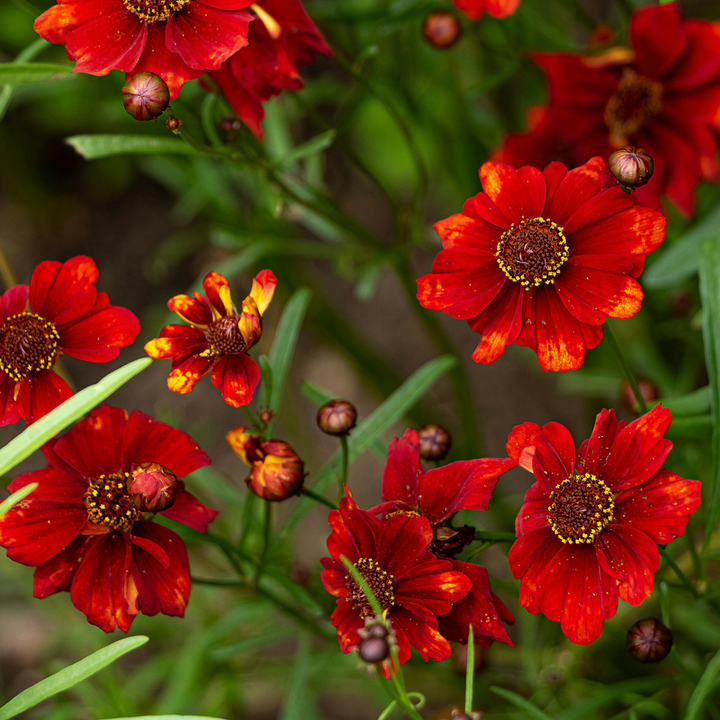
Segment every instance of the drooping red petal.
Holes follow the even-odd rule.
[[[502,355],[506,346],[516,342],[522,328],[522,313],[524,289],[519,283],[506,282],[496,297],[479,316],[467,321],[473,332],[479,333],[483,337],[472,355],[474,361],[489,364],[494,362]]]
[[[418,504],[418,489],[419,481],[425,471],[420,462],[418,434],[416,430],[409,428],[401,439],[394,438],[390,444],[382,475],[382,500],[387,501],[399,501],[412,508]]]
[[[124,632],[128,631],[134,617],[129,611],[125,590],[128,579],[131,559],[131,546],[126,533],[112,532],[108,534],[93,537],[88,549],[73,579],[71,589],[71,599],[75,607],[85,614],[90,623],[99,627],[107,633],[114,631],[116,626]]]
[[[215,363],[214,359],[195,355],[185,360],[171,370],[167,381],[168,387],[171,391],[186,394],[192,391],[197,382],[211,371]]]
[[[261,376],[260,370],[256,363],[245,353],[226,355],[218,360],[212,372],[212,381],[214,386],[221,390],[225,402],[234,407],[239,407],[251,402],[253,394]]]
[[[194,326],[204,329],[211,323],[213,319],[211,307],[206,299],[199,293],[193,291],[193,297],[186,295],[181,295],[175,296],[168,301],[168,306],[169,310],[177,314],[184,320]]]
[[[74,577],[84,556],[93,542],[93,538],[78,536],[63,549],[49,560],[36,568],[34,575],[34,583],[33,596],[37,598],[44,598],[58,592],[69,591]]]
[[[173,506],[160,514],[168,518],[186,525],[201,533],[206,533],[209,525],[219,513],[217,511],[201,503],[190,493],[184,489],[184,484],[180,481]]]
[[[332,595],[336,597],[343,597],[348,594],[348,589],[346,577],[347,571],[342,563],[331,558],[323,557],[320,561],[323,568],[321,575],[321,581],[325,590]]]
[[[402,632],[411,645],[417,650],[426,662],[430,659],[441,661],[450,657],[451,647],[448,641],[435,629],[406,609],[398,608],[397,610],[393,609],[392,616],[393,625]],[[402,665],[402,658],[399,658]]]
[[[501,476],[517,465],[514,460],[506,459],[484,458],[470,461],[460,461],[430,470],[420,478],[419,490],[421,513],[430,520],[431,524],[438,524],[460,509],[477,510],[487,510],[495,487]]]
[[[184,325],[167,325],[161,330],[160,337],[150,341],[143,347],[149,356],[155,359],[171,359],[183,361],[193,355],[198,355],[208,348],[205,334],[195,327]]]
[[[71,388],[59,375],[52,370],[47,370],[24,378],[19,384],[19,391],[17,399],[17,406],[21,417],[30,425],[56,408],[73,395]]]

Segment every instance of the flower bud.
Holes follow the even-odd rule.
[[[387,621],[378,616],[366,618],[364,628],[358,630],[358,634],[361,638],[356,649],[362,660],[368,663],[375,664],[382,662],[390,656],[391,647],[395,640],[392,628]]]
[[[165,122],[166,127],[170,130],[175,133],[179,133],[179,128],[184,123],[171,114]]]
[[[258,436],[246,432],[247,428],[242,426],[238,426],[226,434],[226,439],[231,448],[245,464],[250,465],[257,461],[261,461],[265,455],[261,448],[262,441]]]
[[[132,75],[122,88],[123,103],[125,110],[135,119],[139,121],[145,121],[157,119],[168,107],[170,99],[169,88],[162,78],[150,72],[143,72]]]
[[[347,435],[355,426],[357,418],[357,412],[354,406],[350,402],[342,400],[332,400],[320,407],[317,413],[317,424],[321,431],[327,434],[337,436]]]
[[[621,401],[626,410],[637,415],[639,414],[639,405],[634,392],[630,384],[627,380],[623,380],[620,391]],[[643,398],[647,404],[651,404],[659,399],[659,391],[656,385],[646,378],[639,377],[637,379],[640,392]]]
[[[289,444],[275,439],[261,443],[260,449],[264,455],[263,459],[253,462],[251,472],[245,481],[249,489],[258,496],[269,501],[282,501],[300,493],[304,479],[304,463]]]
[[[424,19],[422,27],[422,33],[424,38],[429,44],[438,49],[449,49],[459,40],[463,33],[462,26],[457,16],[450,12],[444,11],[436,11],[431,13]]]
[[[669,653],[673,644],[672,632],[656,618],[645,618],[635,623],[629,630],[627,634],[627,646],[630,653],[634,658],[644,663],[654,663],[662,661]]]
[[[653,175],[654,167],[654,162],[651,156],[641,148],[626,147],[612,153],[608,160],[609,171],[612,175],[624,189],[630,190],[645,185]]]
[[[455,707],[452,712],[450,720],[481,720],[482,713],[476,712],[472,712],[469,714],[464,713]]]
[[[159,464],[151,462],[147,462],[139,465],[132,471],[128,489],[129,496],[136,508],[142,512],[163,512],[173,506],[177,491],[177,478],[171,470]]]
[[[474,540],[475,531],[472,526],[465,525],[459,528],[455,528],[444,526],[433,526],[433,539],[431,545],[432,551],[437,554],[448,557],[452,557],[462,550],[463,548]]]
[[[426,425],[418,431],[418,436],[420,447],[420,454],[423,459],[431,461],[438,461],[444,459],[450,450],[452,445],[451,438],[448,432],[439,425]]]
[[[227,117],[223,117],[220,124],[223,131],[227,132],[231,132],[239,130],[241,126],[240,121],[235,118]]]

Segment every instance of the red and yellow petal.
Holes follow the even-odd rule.
[[[582,205],[598,194],[608,184],[609,176],[605,163],[600,157],[594,157],[582,166],[569,171],[559,183],[553,195],[549,198],[544,211],[545,215],[564,228],[566,224]]]
[[[171,391],[186,394],[192,391],[197,382],[211,371],[215,363],[215,357],[203,357],[195,355],[182,362],[171,370],[167,381],[168,387]]]
[[[150,341],[143,347],[145,351],[152,359],[186,359],[192,355],[198,355],[208,349],[207,341],[204,332],[192,326],[182,325],[171,325],[164,327],[161,331],[161,337]]]
[[[481,339],[472,356],[474,361],[485,364],[490,364],[496,361],[502,354],[507,346],[515,342],[519,336],[522,328],[522,314],[524,290],[518,283],[507,282],[502,287],[499,293],[489,305],[476,317],[467,321],[473,331],[481,335]]]
[[[260,339],[262,335],[262,323],[261,316],[254,299],[250,295],[242,302],[242,310],[238,322],[238,329],[245,343],[246,350],[252,348]]]
[[[253,280],[250,296],[255,302],[260,316],[264,315],[273,297],[277,283],[277,279],[271,270],[266,269],[260,272]]]
[[[28,376],[15,385],[14,393],[16,396],[18,412],[28,425],[32,424],[56,408],[73,395],[71,388],[59,375],[52,370],[46,370],[36,374]]]
[[[451,653],[451,647],[448,641],[439,632],[405,608],[393,609],[391,617],[394,626],[420,654],[426,662],[430,659],[441,661],[448,659]],[[399,657],[400,663],[403,664],[403,658]]]
[[[78,536],[63,549],[46,562],[36,568],[33,577],[33,597],[38,598],[44,598],[58,592],[69,591],[74,577],[84,556],[89,549],[93,539],[85,536]]]
[[[478,21],[486,11],[495,18],[503,18],[515,13],[520,4],[521,0],[453,0],[453,4],[457,9],[462,11],[470,20]]]
[[[519,224],[523,218],[533,218],[541,216],[545,205],[547,188],[542,173],[536,168],[527,165],[516,170],[510,166],[492,162],[485,162],[480,169],[480,177],[485,193],[499,211],[512,223]]]
[[[212,381],[214,386],[221,390],[225,402],[233,407],[239,407],[251,402],[253,394],[261,376],[260,370],[256,363],[247,355],[243,353],[226,355],[218,360],[212,372]]]
[[[20,410],[16,400],[16,381],[0,371],[0,427],[16,423],[21,419]]]
[[[197,292],[193,292],[193,297],[185,295],[179,295],[172,298],[168,301],[168,308],[179,316],[184,320],[197,328],[206,329],[214,319],[212,310],[207,300]]]
[[[208,301],[212,309],[213,321],[232,314],[234,310],[228,280],[223,276],[216,272],[210,272],[205,278],[203,282],[203,288]]]

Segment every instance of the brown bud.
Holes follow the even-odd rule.
[[[450,435],[445,429],[438,425],[426,425],[418,431],[418,436],[420,447],[420,454],[423,459],[431,461],[438,461],[444,459],[450,450],[452,444]]]
[[[662,661],[669,653],[673,644],[672,632],[656,618],[645,618],[635,623],[629,630],[627,634],[627,646],[630,653],[634,658],[644,663],[654,663]]]
[[[270,409],[265,409],[267,410],[262,410],[258,412],[258,417],[261,422],[266,425],[271,422],[274,416],[274,412]]]
[[[447,49],[453,46],[461,37],[463,33],[462,26],[457,16],[450,12],[444,11],[436,11],[431,13],[424,19],[422,27],[422,33],[424,38],[429,44],[438,49]]]
[[[184,123],[171,114],[165,122],[166,127],[173,132],[178,133],[180,126]]]
[[[612,153],[608,160],[609,171],[612,175],[624,189],[630,190],[645,185],[653,175],[654,167],[654,162],[651,156],[641,148],[626,147]]]
[[[258,496],[269,501],[282,501],[300,493],[304,480],[304,463],[289,444],[278,440],[269,440],[261,444],[260,448],[264,456],[261,460],[253,461],[251,472],[245,481],[249,489]]]
[[[142,512],[162,512],[169,509],[174,503],[177,490],[177,478],[171,470],[159,464],[151,462],[146,462],[139,465],[132,471],[128,489],[129,496],[134,505]]]
[[[459,528],[455,528],[444,526],[437,526],[433,527],[433,539],[431,544],[431,548],[435,554],[452,557],[459,552],[474,539],[475,531],[472,526],[465,525]]]
[[[150,72],[142,72],[131,76],[122,89],[123,102],[125,110],[135,119],[139,121],[146,121],[156,119],[167,109],[170,99],[169,88],[162,78]]]
[[[391,627],[387,621],[378,616],[366,618],[364,628],[358,630],[360,641],[357,646],[357,651],[363,661],[373,664],[379,663],[385,660],[389,657],[392,645],[395,641],[394,634]]]
[[[357,418],[357,412],[354,406],[350,402],[343,400],[332,400],[319,408],[317,414],[317,424],[320,430],[325,433],[330,435],[339,436],[347,435],[355,426]]]
[[[629,412],[639,415],[639,405],[633,390],[630,384],[627,380],[623,380],[620,393],[622,405]],[[646,378],[639,377],[637,379],[640,392],[647,404],[651,404],[659,399],[659,391],[656,385]]]

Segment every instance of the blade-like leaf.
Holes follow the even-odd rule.
[[[98,383],[82,390],[28,428],[0,450],[0,475],[5,474],[59,432],[100,403],[132,378],[152,363],[151,358],[141,358],[130,363],[109,374]]]
[[[44,81],[64,79],[69,79],[72,75],[72,67],[64,65],[47,63],[8,63],[0,65],[0,85],[21,85]]]
[[[368,449],[388,429],[395,423],[402,419],[407,412],[439,378],[449,371],[457,363],[453,356],[442,356],[430,361],[419,369],[374,411],[371,415],[354,429],[348,440],[350,463]],[[339,448],[315,476],[312,488],[315,492],[323,493],[336,479],[341,465],[341,453]],[[313,506],[313,500],[302,497],[288,519],[282,533],[288,535]]]
[[[598,686],[587,699],[580,702],[575,702],[569,709],[557,716],[557,720],[583,720],[594,715],[595,711],[608,704],[618,701],[625,695],[642,692],[651,693],[673,684],[665,678],[647,678],[635,678],[618,682],[607,686]]]
[[[29,495],[34,490],[38,487],[38,483],[30,483],[9,496],[0,506],[0,518],[16,504]]]
[[[694,690],[689,700],[685,716],[685,720],[696,720],[703,717],[702,709],[708,696],[712,690],[720,673],[720,651],[718,651],[709,662]]]
[[[278,159],[272,162],[272,166],[282,166],[287,165],[309,156],[320,153],[329,147],[335,139],[336,134],[336,130],[329,130],[294,148]]]
[[[308,675],[310,668],[310,658],[312,638],[307,631],[299,631],[294,669],[280,717],[280,720],[306,720],[307,714]]]
[[[528,717],[538,720],[551,720],[551,717],[545,713],[533,704],[519,695],[511,691],[491,685],[490,690],[497,695],[503,698],[520,709],[526,712]]]
[[[677,397],[663,398],[657,402],[668,409],[672,412],[674,418],[677,416],[693,416],[702,415],[710,412],[712,392],[710,386],[706,386],[688,394]]]
[[[52,696],[74,686],[97,672],[128,652],[135,649],[149,640],[147,636],[135,636],[117,641],[106,647],[93,653],[89,656],[28,688],[0,708],[0,720],[7,720],[25,711]]]
[[[71,146],[79,154],[88,160],[130,154],[146,154],[169,153],[194,155],[199,152],[180,139],[134,135],[110,135],[98,134],[96,135],[80,135],[67,138],[65,142]]]

